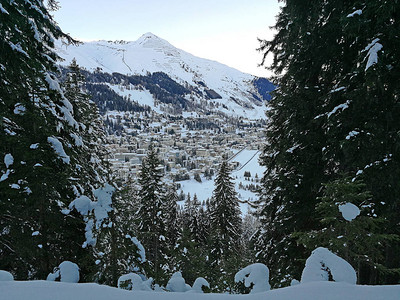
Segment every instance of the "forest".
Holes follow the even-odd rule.
[[[75,60],[65,71],[58,66],[59,57],[54,48],[55,40],[77,43],[55,23],[50,12],[57,8],[57,1],[50,0],[45,5],[42,0],[4,1],[0,4],[0,270],[10,272],[16,280],[35,280],[56,279],[59,265],[65,261],[75,262],[80,268],[80,281],[118,286],[120,277],[133,272],[145,280],[152,278],[152,289],[163,289],[178,271],[190,286],[200,277],[208,283],[207,292],[248,293],[252,288],[234,280],[235,274],[248,265],[260,262],[269,268],[269,281],[272,288],[288,286],[301,279],[305,263],[313,250],[323,247],[347,261],[355,269],[358,284],[383,285],[400,283],[400,79],[399,1],[332,1],[284,1],[274,27],[276,34],[272,40],[260,40],[260,50],[266,57],[272,57],[273,84],[277,87],[268,103],[267,122],[263,127],[266,133],[260,163],[266,170],[260,182],[254,213],[242,219],[228,164],[223,160],[216,175],[213,196],[207,203],[200,203],[195,194],[187,199],[183,208],[178,208],[176,186],[163,180],[164,170],[153,146],[149,148],[137,181],[124,182],[112,175],[107,161],[106,132],[98,104],[97,91],[116,99],[112,105],[126,105],[103,86],[89,83]],[[187,88],[175,84],[163,72],[136,78],[158,91],[161,99],[184,105],[188,101],[180,96]],[[344,217],[343,208],[356,206],[358,214],[353,218]],[[157,90],[157,81],[168,81],[169,91]],[[130,103],[129,110],[149,110]],[[208,98],[218,97],[210,92]]]

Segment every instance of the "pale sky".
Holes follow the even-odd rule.
[[[54,13],[54,17],[64,32],[68,33],[74,38],[85,41],[102,40],[121,40],[132,41],[136,40],[145,33],[150,32],[166,40],[175,46],[197,56],[220,62],[244,72],[263,77],[268,77],[271,73],[258,65],[262,59],[262,54],[255,50],[260,46],[256,38],[271,39],[273,34],[268,27],[274,25],[279,9],[278,0],[110,0],[59,0],[61,8]]]

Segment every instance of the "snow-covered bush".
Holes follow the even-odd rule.
[[[150,286],[151,286],[152,281],[151,277],[149,280],[143,281],[143,280],[138,274],[134,273],[130,273],[128,274],[122,275],[118,280],[118,288],[129,290],[138,291],[150,291],[152,290]],[[150,285],[149,283],[148,285],[149,281],[150,279]]]
[[[205,287],[210,288],[210,286],[208,282],[205,278],[201,277],[198,277],[195,281],[191,290],[187,291],[193,293],[203,293],[203,289],[201,288]]]
[[[234,279],[236,283],[245,281],[244,282],[245,287],[252,287],[250,293],[257,293],[264,292],[270,290],[269,277],[269,270],[267,266],[263,264],[259,263],[255,263],[246,267],[238,272],[236,274]]]
[[[352,284],[356,284],[357,278],[356,273],[352,266],[346,261],[325,248],[319,247],[313,251],[310,257],[306,260],[306,264],[304,269],[302,273],[301,282],[302,283],[317,281],[329,281],[344,282]]]
[[[0,270],[0,281],[13,281],[14,279],[13,275],[10,273],[6,271],[2,270]]]
[[[47,280],[50,281],[57,281],[75,283],[79,282],[80,277],[79,273],[79,269],[78,265],[72,262],[68,261],[64,261],[56,268],[55,268],[53,273],[51,273],[47,276]]]
[[[191,289],[190,285],[186,284],[184,279],[182,276],[181,272],[175,272],[170,279],[167,284],[166,289],[171,292],[186,292],[190,290],[192,290]]]

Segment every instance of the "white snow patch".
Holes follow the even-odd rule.
[[[342,214],[343,218],[348,221],[351,221],[357,217],[360,213],[360,209],[355,205],[351,203],[344,203],[346,204],[339,205],[339,210]],[[358,173],[357,171],[357,175],[359,175]]]
[[[56,137],[52,136],[53,137],[48,137],[47,140],[51,145],[54,150],[59,156],[65,164],[69,164],[70,162],[70,158],[65,152],[62,144]]]
[[[235,279],[234,277],[235,282],[244,282],[245,286],[250,287],[253,283],[253,287],[250,293],[258,293],[265,292],[270,290],[269,277],[269,270],[267,266],[263,264],[259,263],[255,263],[246,267],[235,274]]]
[[[94,212],[96,220],[96,228],[98,229],[105,218],[106,219],[108,216],[108,212],[112,211],[112,196],[115,190],[115,188],[108,184],[107,184],[103,187],[95,190],[94,193],[95,197],[97,198],[97,202],[94,202]]]
[[[15,44],[9,41],[8,43],[12,49],[19,52],[23,54],[27,57],[29,58],[29,56],[27,52],[23,50],[20,44],[20,43]]]
[[[347,15],[348,19],[350,17],[354,17],[356,15],[361,15],[362,14],[362,10],[360,9],[357,10],[352,13]]]
[[[49,88],[52,90],[58,91],[61,94],[63,94],[58,81],[54,79],[47,73],[45,77],[45,81],[49,84]]]
[[[14,114],[21,115],[23,115],[24,114],[26,110],[25,106],[20,103],[16,103],[18,104],[15,104],[14,109]]]
[[[13,281],[14,279],[13,275],[10,273],[6,271],[2,270],[0,270],[0,281]]]
[[[346,136],[346,140],[348,140],[355,136],[359,134],[361,132],[356,131],[353,131],[349,132],[350,133]]]
[[[78,283],[80,278],[78,265],[72,262],[68,261],[64,261],[56,268],[55,268],[54,272],[48,275],[46,280],[49,281],[54,281],[58,280],[62,282],[74,283]]]
[[[91,211],[92,211],[94,204],[87,196],[82,195],[74,200],[70,203],[69,208],[70,209],[72,210],[74,208],[83,216],[88,216]]]
[[[14,163],[14,159],[12,155],[12,154],[9,153],[5,155],[4,160],[4,164],[5,164],[7,169]]]
[[[4,13],[5,14],[9,14],[8,11],[6,11],[2,5],[1,3],[0,6],[0,12]]]
[[[344,87],[340,87],[335,89],[334,89],[329,92],[332,93],[333,93],[347,89]]]
[[[79,147],[83,146],[83,142],[82,137],[75,134],[76,133],[71,133],[70,136],[74,139],[75,145]]]
[[[118,299],[119,300],[130,300],[134,299],[147,300],[238,300],[258,300],[262,299],[275,300],[341,300],[345,299],[358,300],[374,299],[399,300],[400,290],[400,285],[384,285],[380,286],[354,285],[337,282],[311,282],[290,287],[271,290],[262,294],[242,295],[216,294],[195,294],[189,295],[185,293],[165,293],[150,291],[128,291],[108,286],[91,283],[82,283],[78,284],[68,283],[61,284],[56,282],[44,281],[8,281],[6,282],[0,282],[0,292],[2,296],[5,294],[7,299],[12,300],[72,300],[85,300],[89,299],[102,300]]]
[[[2,176],[0,178],[0,182],[5,181],[7,179],[8,179],[9,176],[11,172],[10,170],[7,170],[6,173],[2,174]]]
[[[322,247],[319,247],[313,251],[310,257],[306,260],[306,264],[304,269],[302,273],[301,283],[307,283],[315,281],[329,281],[330,277],[333,281],[338,282],[342,282],[350,284],[356,284],[357,279],[355,270],[353,268],[348,262],[333,253],[327,249]]]
[[[140,256],[140,260],[142,263],[146,262],[146,259],[145,250],[143,246],[139,240],[135,237],[131,237],[128,233],[126,236],[126,238],[129,238],[132,242],[133,243],[137,246],[139,252],[138,252]]]
[[[37,144],[32,144],[30,145],[30,149],[37,149],[39,147],[39,143],[35,143]]]
[[[332,114],[335,114],[340,108],[342,111],[348,108],[349,107],[349,103],[351,102],[347,101],[346,102],[346,103],[341,104],[335,107],[332,111],[327,114],[328,119]]]
[[[118,288],[123,289],[135,291],[152,291],[152,290],[146,282],[142,280],[142,279],[138,274],[132,273],[131,273],[120,276],[118,280]]]
[[[175,272],[170,279],[167,284],[166,289],[171,292],[186,292],[190,290],[192,290],[191,289],[190,285],[186,284],[184,279],[182,276],[181,272]]]
[[[203,289],[202,291],[203,286],[206,287],[210,288],[210,284],[209,283],[206,279],[202,277],[198,277],[193,284],[193,285],[192,289],[187,292],[192,293],[203,293]]]
[[[381,40],[378,38],[374,39],[363,51],[368,51],[366,58],[368,58],[365,70],[366,72],[370,67],[378,62],[378,51],[380,51],[383,47],[383,45],[377,42]]]
[[[9,186],[13,189],[15,189],[19,190],[21,188],[20,185],[16,184],[12,184]]]

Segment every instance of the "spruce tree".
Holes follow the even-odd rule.
[[[350,174],[364,181],[367,190],[371,192],[376,214],[391,221],[381,227],[382,232],[398,235],[396,221],[399,217],[399,194],[398,151],[399,139],[397,134],[399,123],[394,121],[399,115],[398,99],[399,89],[397,81],[399,70],[396,64],[399,58],[399,45],[394,36],[399,28],[396,1],[386,2],[375,0],[367,3],[358,1],[318,1],[306,2],[286,1],[278,17],[275,27],[277,33],[272,41],[263,41],[261,47],[265,55],[272,54],[274,59],[271,69],[276,72],[275,82],[279,87],[275,92],[267,114],[269,120],[266,143],[261,160],[267,170],[261,182],[260,207],[258,213],[262,226],[254,240],[258,256],[271,270],[273,286],[288,284],[292,278],[299,278],[303,267],[302,261],[309,255],[302,244],[298,244],[292,233],[297,232],[308,232],[321,229],[315,209],[322,196],[323,184],[329,184],[340,178],[342,173]],[[381,263],[395,272],[400,262],[394,254],[400,245],[392,241],[386,245]],[[395,282],[398,278],[396,273],[378,275],[371,268],[368,283]]]
[[[322,228],[305,233],[294,233],[300,243],[304,244],[310,252],[319,247],[325,247],[331,250],[351,264],[357,270],[358,276],[358,282],[362,284],[368,282],[370,278],[365,278],[365,269],[376,269],[385,272],[389,271],[378,262],[382,260],[383,246],[387,242],[391,242],[396,236],[383,233],[380,229],[386,221],[374,214],[375,206],[370,193],[365,190],[365,184],[361,181],[353,181],[348,177],[344,177],[324,185],[323,195],[316,207],[316,212]],[[348,204],[355,205],[351,208],[356,210],[353,215],[347,216],[345,208]],[[358,216],[356,207],[360,210]]]
[[[152,144],[149,147],[147,156],[142,163],[138,181],[140,186],[138,197],[139,208],[136,214],[138,222],[138,236],[146,251],[146,256],[150,264],[148,272],[149,276],[153,277],[158,284],[162,284],[166,283],[167,277],[166,271],[168,254],[168,247],[166,239],[165,216],[165,188],[162,182],[163,172],[163,167],[157,155],[156,150]]]
[[[213,272],[211,276],[216,285],[218,290],[223,291],[229,288],[231,283],[233,283],[233,276],[240,267],[240,256],[242,252],[241,238],[241,219],[238,198],[235,189],[233,179],[230,175],[229,167],[226,161],[222,161],[219,172],[215,180],[215,187],[211,201],[210,214],[210,266]]]
[[[144,274],[147,266],[146,252],[140,241],[137,237],[138,233],[135,220],[135,214],[137,210],[136,196],[130,185],[126,186],[117,190],[113,195],[112,203],[113,207],[105,226],[99,232],[95,249],[98,257],[97,264],[97,270],[95,278],[97,282],[113,286],[117,286],[118,278],[125,274],[131,273]]]
[[[72,178],[75,167],[74,146],[69,143],[70,133],[77,129],[78,124],[74,118],[72,105],[64,95],[55,76],[58,57],[54,51],[54,38],[71,40],[55,23],[41,0],[28,0],[26,1],[3,1],[1,9],[0,36],[0,50],[2,54],[0,60],[0,77],[2,82],[0,88],[0,155],[2,163],[0,165],[0,268],[11,271],[17,279],[44,279],[62,260],[69,260],[79,264],[81,258],[86,256],[88,250],[82,248],[85,226],[81,216],[75,213],[68,214],[67,206],[74,198]],[[56,7],[56,2],[51,0],[48,7]]]
[[[77,193],[86,195],[93,199],[92,190],[96,189],[110,180],[108,177],[109,169],[105,159],[108,153],[105,147],[106,141],[104,127],[97,105],[91,100],[91,96],[85,92],[84,88],[86,81],[77,62],[74,58],[67,69],[66,78],[62,85],[64,90],[64,94],[71,102],[73,109],[75,119],[79,124],[77,130],[70,133],[71,142],[77,146],[75,156],[77,159],[77,165],[75,177],[80,178],[76,186]]]

